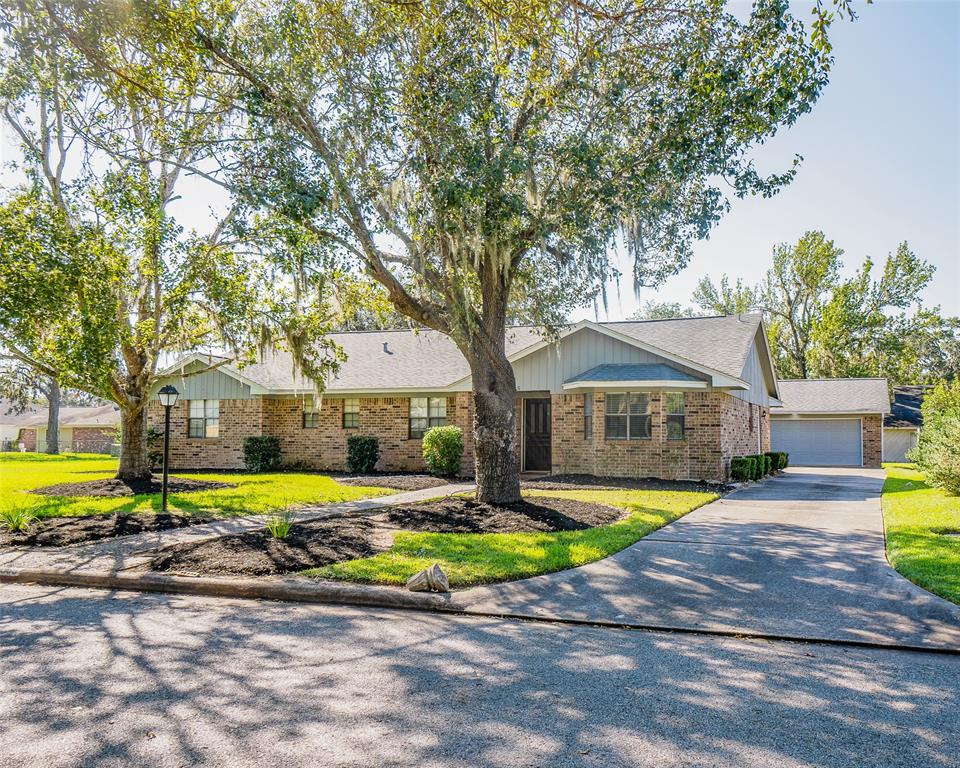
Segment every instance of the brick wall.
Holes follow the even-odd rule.
[[[597,391],[594,395],[593,433],[591,441],[584,438],[583,394],[553,396],[553,468],[555,472],[571,472],[610,476],[637,477],[657,477],[669,479],[701,479],[717,481],[726,479],[729,466],[729,452],[739,445],[743,432],[749,433],[749,424],[741,425],[740,421],[748,416],[749,411],[726,401],[742,402],[722,392],[687,392],[685,399],[685,439],[677,441],[666,439],[666,418],[663,393],[650,393],[651,438],[644,440],[605,440],[604,433],[605,394]],[[722,430],[733,427],[740,431],[741,438],[722,440]],[[757,439],[755,434],[753,439],[754,453]]]
[[[869,415],[862,418],[862,444],[863,466],[869,468],[880,468],[882,460],[882,415]]]
[[[243,443],[246,437],[263,434],[264,407],[265,399],[220,400],[219,425],[219,438],[189,438],[188,433],[188,418],[189,400],[180,400],[171,411],[170,463],[172,469],[238,469],[243,467]],[[148,405],[148,423],[162,432],[164,424],[164,408],[153,398]]]
[[[25,450],[29,452],[34,452],[37,448],[37,431],[34,427],[29,429],[20,429],[17,441],[17,448],[19,451],[19,444],[23,444]]]
[[[303,429],[303,411],[313,409],[312,402],[301,398],[230,400],[220,400],[219,438],[189,438],[187,433],[188,401],[180,401],[171,412],[171,466],[178,469],[203,468],[238,469],[243,467],[243,443],[246,437],[256,435],[271,435],[279,437],[283,464],[295,464],[319,470],[346,471],[346,440],[351,433],[378,437],[381,454],[378,470],[387,471],[424,471],[421,440],[408,438],[409,399],[405,397],[360,398],[359,428],[343,429],[343,399],[324,397],[320,406],[318,428]],[[447,422],[463,428],[465,448],[462,466],[465,474],[472,475],[474,465],[472,396],[468,393],[458,393],[447,398]],[[148,413],[150,424],[163,431],[163,409],[158,402],[151,402]]]
[[[721,441],[724,476],[729,477],[730,461],[732,457],[765,452],[770,450],[770,419],[769,408],[753,404],[725,394],[721,398],[721,416],[722,420]]]
[[[111,447],[115,441],[115,432],[114,428],[94,427],[75,427],[73,431],[72,451],[88,453],[109,453]]]

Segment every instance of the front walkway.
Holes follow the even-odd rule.
[[[49,547],[28,547],[0,549],[0,569],[14,570],[55,569],[69,571],[115,572],[139,567],[148,563],[154,556],[154,550],[184,543],[193,543],[221,536],[262,529],[269,513],[223,519],[204,524],[102,540],[94,543],[59,548]],[[474,483],[457,483],[388,495],[337,503],[305,506],[296,509],[292,514],[292,521],[298,523],[337,515],[362,513],[388,506],[408,504],[474,490]]]
[[[457,592],[457,602],[471,611],[691,629],[755,633],[789,637],[960,648],[960,608],[921,589],[897,574],[886,562],[880,498],[884,475],[880,470],[800,468],[739,491],[691,513],[614,556],[580,568],[522,581]]]

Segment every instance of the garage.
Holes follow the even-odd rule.
[[[818,379],[782,380],[778,382],[778,401],[771,407],[770,442],[772,450],[789,452],[790,464],[796,466],[836,466],[880,468],[883,451],[883,419],[891,411],[887,380],[879,378],[846,379]]]
[[[789,452],[791,465],[834,466],[862,466],[862,421],[858,418],[834,418],[830,419],[775,419],[771,421],[771,444],[774,451]]]

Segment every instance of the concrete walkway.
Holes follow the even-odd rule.
[[[58,569],[72,572],[81,571],[116,572],[143,566],[152,559],[154,550],[184,543],[193,543],[222,536],[262,529],[268,515],[259,514],[222,519],[209,523],[162,531],[150,532],[104,540],[93,543],[59,548],[25,547],[0,550],[0,570]],[[299,523],[339,515],[361,514],[387,506],[402,505],[466,492],[474,489],[474,483],[458,483],[345,502],[300,507],[292,513],[293,522]]]
[[[522,581],[457,592],[456,601],[468,610],[539,617],[618,622],[687,629],[743,632],[813,639],[841,640],[960,649],[960,608],[911,584],[886,563],[880,496],[884,474],[881,470],[799,468],[730,495],[689,514],[612,557],[581,568]]]

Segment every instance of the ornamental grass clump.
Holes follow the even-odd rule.
[[[281,540],[286,538],[289,534],[293,524],[293,511],[286,509],[273,514],[268,517],[265,524],[265,528],[273,538]]]
[[[19,533],[27,531],[32,523],[38,517],[34,506],[26,501],[9,501],[0,507],[0,522],[10,533]]]

